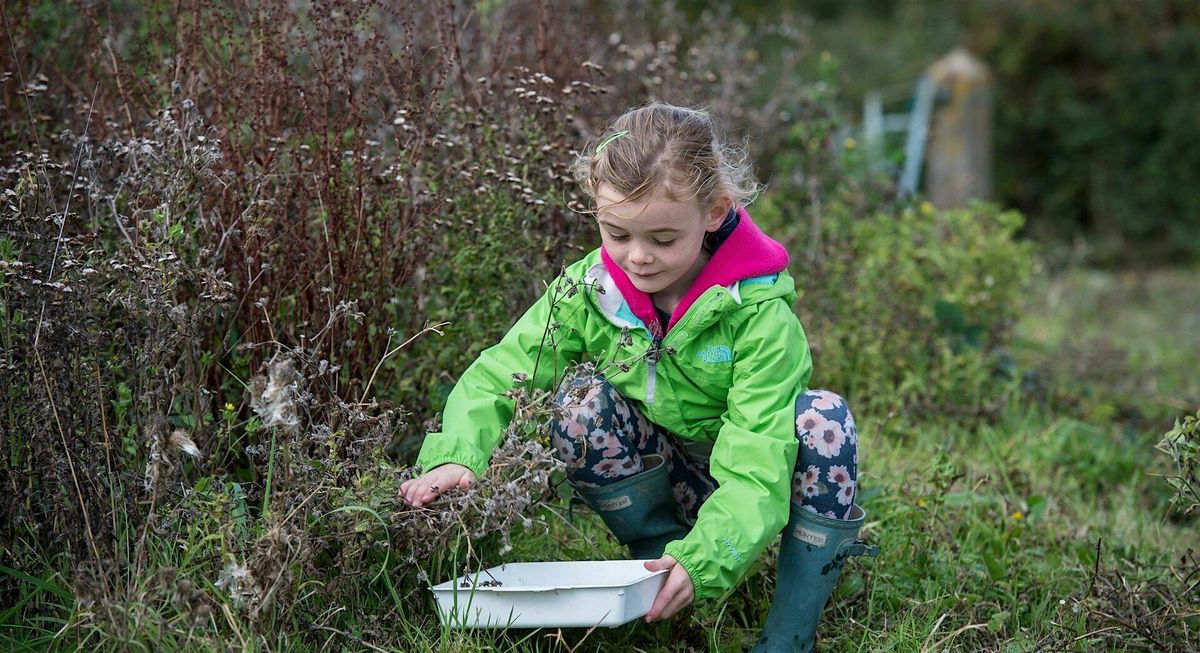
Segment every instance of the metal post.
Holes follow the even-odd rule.
[[[864,100],[863,113],[863,125],[864,145],[868,154],[873,167],[879,167],[882,163],[882,156],[884,145],[885,130],[881,94],[877,91],[872,91],[867,94]]]
[[[911,196],[916,192],[919,186],[921,169],[924,157],[924,152],[936,90],[936,85],[929,75],[925,74],[919,80],[914,100],[914,107],[910,115],[910,121],[905,148],[905,161],[900,183],[899,193],[901,197]]]

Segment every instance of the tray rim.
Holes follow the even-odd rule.
[[[623,582],[606,582],[572,585],[533,585],[514,587],[496,587],[475,585],[471,587],[460,587],[457,582],[468,576],[461,575],[439,584],[428,587],[433,592],[446,592],[456,590],[463,592],[525,593],[589,589],[628,588],[653,577],[668,573],[667,569],[652,571],[646,570],[642,567],[643,575]],[[511,565],[535,565],[549,562],[557,564],[583,564],[644,562],[647,560],[592,560],[590,561],[531,561],[506,563],[475,572],[476,577],[486,571],[491,571]]]

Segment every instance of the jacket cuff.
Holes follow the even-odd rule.
[[[711,594],[709,590],[702,582],[698,565],[685,554],[679,551],[683,548],[681,539],[668,544],[665,548],[664,554],[673,556],[679,565],[683,567],[688,574],[693,584],[694,596],[695,601],[705,600],[719,595],[721,593]]]
[[[484,455],[479,452],[458,450],[447,450],[437,445],[440,439],[432,436],[441,434],[430,434],[416,460],[415,464],[421,467],[423,472],[427,472],[436,467],[448,463],[455,463],[466,467],[474,473],[477,479],[482,477],[489,465],[491,455]]]

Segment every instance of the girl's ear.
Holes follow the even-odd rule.
[[[732,206],[732,200],[727,197],[722,197],[717,199],[707,214],[705,228],[706,232],[714,232],[719,229]]]

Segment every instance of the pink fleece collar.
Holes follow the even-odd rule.
[[[655,337],[661,337],[674,326],[696,300],[711,286],[725,286],[744,279],[781,272],[787,267],[789,259],[786,249],[764,233],[752,222],[744,208],[739,210],[740,222],[727,239],[720,245],[675,309],[666,328],[662,327],[650,295],[635,288],[624,270],[601,247],[601,258],[606,269],[634,314],[645,323]]]

